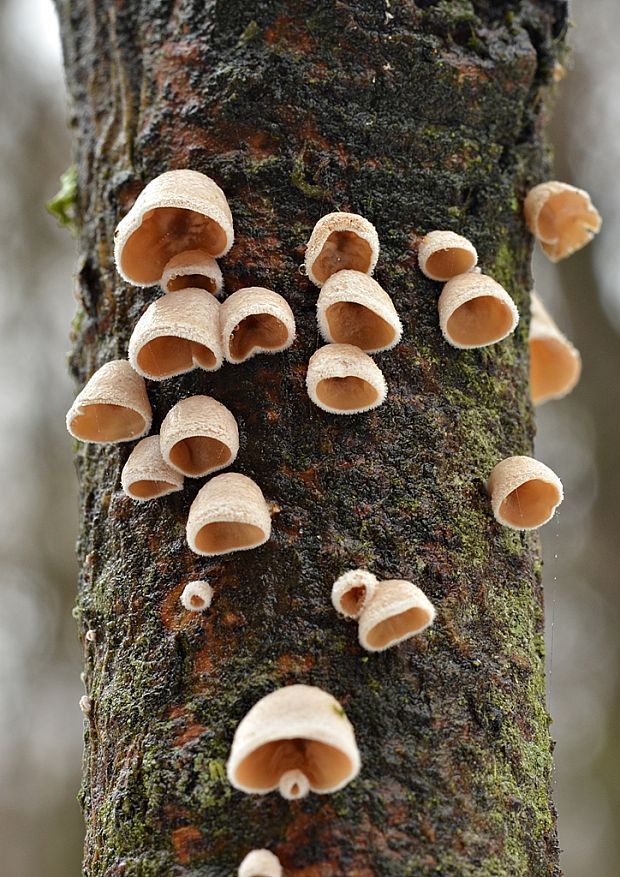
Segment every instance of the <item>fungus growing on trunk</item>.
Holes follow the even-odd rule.
[[[104,444],[131,441],[139,438],[149,431],[152,420],[152,413],[144,380],[126,360],[115,360],[105,364],[95,372],[75,399],[66,416],[67,429],[73,437],[82,441]]]
[[[238,290],[221,305],[220,322],[224,355],[229,362],[238,364],[261,352],[274,353],[281,352],[292,344],[295,338],[295,322],[293,313],[287,301],[274,291],[260,287],[251,287]]]
[[[294,800],[305,796],[310,791],[322,794],[332,793],[344,787],[359,773],[360,759],[353,729],[338,701],[331,695],[319,688],[300,684],[280,688],[260,700],[243,719],[236,730],[227,766],[228,779],[235,788],[250,794],[265,794],[276,789],[288,800]]]
[[[206,556],[222,555],[236,551],[253,549],[265,543],[271,535],[271,519],[268,505],[259,486],[251,479],[239,473],[225,473],[210,480],[200,490],[190,508],[186,529],[188,545],[195,553]]]
[[[418,251],[418,263],[421,271],[430,279],[438,281],[446,281],[457,275],[467,273],[477,265],[477,251],[471,242],[466,238],[451,231],[443,230],[435,230],[427,234],[421,241]]]
[[[369,274],[373,273],[379,254],[379,240],[375,227],[366,219],[358,214],[342,212],[334,212],[321,217],[316,224],[306,247],[305,262],[306,272],[311,281],[319,287],[333,274],[344,269],[350,269]]]
[[[536,186],[528,192],[524,204],[525,217],[529,230],[540,243],[543,250],[552,262],[557,262],[577,251],[589,243],[602,226],[601,215],[593,205],[588,193],[565,183],[554,181],[547,181]]]
[[[213,594],[213,589],[206,581],[196,580],[186,584],[180,598],[181,603],[185,609],[191,612],[202,612],[207,610],[211,605]]]
[[[536,293],[531,293],[531,317],[529,337],[529,372],[530,390],[533,403],[537,405],[553,399],[559,399],[569,394],[579,381],[582,366],[580,353],[559,329]]]
[[[238,877],[282,877],[282,868],[278,858],[271,851],[264,849],[252,850],[243,860],[238,869]]]
[[[435,610],[433,605],[420,588],[409,581],[401,580],[389,580],[378,583],[374,594],[361,613],[359,621],[359,641],[363,648],[372,652],[382,651],[416,635],[431,625],[435,617]]]
[[[231,465],[236,458],[239,448],[239,436],[237,423],[233,415],[223,404],[208,396],[197,395],[181,400],[172,407],[162,422],[160,433],[160,443],[163,460],[176,471],[193,478],[202,477]]]
[[[498,522],[513,529],[522,530],[536,529],[550,520],[563,498],[563,486],[557,475],[546,465],[528,456],[514,456],[503,460],[494,467],[489,478],[487,488],[490,495],[493,514]]]
[[[219,324],[220,305],[211,294],[201,289],[189,289],[181,293],[169,293],[154,301],[147,309],[135,326],[129,342],[129,359],[134,369],[140,374],[152,380],[160,381],[170,377],[186,373],[198,367],[210,372],[219,369],[223,361]]]
[[[337,612],[351,619],[357,619],[373,596],[377,585],[377,579],[373,574],[365,570],[357,569],[345,573],[338,578],[333,585],[331,595],[332,603]]]
[[[368,353],[374,353],[392,348],[401,340],[402,326],[397,312],[390,297],[375,280],[368,275],[355,270],[342,270],[332,275],[322,287],[317,303],[317,320],[322,337],[329,342],[351,344]]]
[[[223,191],[212,179],[194,170],[180,169],[166,172],[149,182],[139,196],[129,212],[118,224],[115,234],[115,258],[118,271],[125,280],[135,285],[146,286],[160,282],[165,267],[175,255],[198,248],[216,259],[229,251],[234,239],[232,214]]]
[[[439,298],[438,305],[440,327],[444,337],[452,346],[462,349],[468,349],[486,346],[502,340],[514,331],[519,321],[519,314],[511,297],[501,285],[487,275],[475,273],[456,275],[446,283]]]
[[[309,360],[306,379],[306,384],[309,397],[319,408],[334,414],[358,414],[380,406],[385,400],[387,393],[387,385],[380,369],[368,355],[355,346],[347,344],[328,344],[315,352]]]
[[[215,296],[219,295],[223,288],[223,280],[222,273],[216,261],[205,250],[189,250],[181,253],[173,257],[164,267],[161,280],[161,286],[166,293],[189,289],[203,289]]]
[[[123,468],[121,475],[121,484],[124,492],[131,498],[137,501],[146,501],[164,496],[183,489],[184,480],[183,476],[168,465],[163,459],[160,448],[160,438],[157,434],[142,439],[132,451]]]

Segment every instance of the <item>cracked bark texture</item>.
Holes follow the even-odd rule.
[[[299,339],[285,354],[149,385],[155,431],[175,400],[194,393],[209,393],[230,407],[240,423],[241,448],[236,469],[254,477],[276,506],[272,541],[257,550],[217,559],[198,558],[185,545],[184,521],[199,484],[188,480],[185,492],[145,505],[134,504],[120,490],[119,475],[131,447],[75,446],[81,497],[79,627],[96,631],[95,643],[84,640],[86,683],[94,708],[86,723],[82,802],[86,821],[85,874],[95,877],[231,876],[249,848],[267,846],[278,854],[289,877],[402,877],[406,875],[559,875],[554,811],[550,796],[551,750],[544,696],[541,569],[538,536],[507,531],[493,521],[484,485],[493,464],[508,454],[532,453],[534,425],[526,387],[530,244],[520,209],[526,190],[549,172],[544,131],[556,57],[562,51],[568,11],[561,0],[507,2],[380,0],[58,0],[78,169],[79,254],[71,366],[79,386],[105,360],[126,355],[129,333],[158,289],[133,289],[119,280],[112,259],[114,227],[146,182],[164,170],[188,166],[214,176],[231,201],[237,241],[222,263],[228,293],[247,285],[272,286],[290,301],[298,321]],[[316,291],[299,270],[310,229],[321,214],[338,209],[359,211],[378,226],[382,249],[376,276],[393,297],[406,331],[398,348],[376,357],[389,382],[389,401],[375,412],[355,417],[333,417],[312,406],[304,390],[305,365],[318,344],[315,317]],[[340,699],[355,727],[363,759],[361,777],[338,794],[288,803],[276,796],[247,797],[227,785],[225,764],[235,726],[256,700],[278,686],[298,682],[320,685]],[[438,287],[416,269],[415,245],[430,228],[456,229],[476,242],[482,268],[507,287],[523,315],[515,336],[483,351],[457,351],[444,344],[437,326]],[[431,632],[385,654],[366,656],[357,645],[356,628],[335,616],[328,596],[336,575],[361,565],[383,578],[412,578],[436,603],[439,618]],[[216,592],[207,615],[185,613],[178,599],[184,585],[193,578],[207,578]]]

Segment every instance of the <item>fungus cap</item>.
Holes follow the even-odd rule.
[[[372,277],[359,271],[343,270],[331,275],[321,289],[317,303],[317,320],[322,337],[329,342],[351,344],[368,353],[374,353],[392,348],[400,341],[402,334],[401,321],[390,297]]]
[[[260,700],[242,720],[236,730],[227,766],[228,778],[234,787],[247,793],[265,794],[278,788],[289,799],[295,799],[310,790],[321,794],[332,793],[344,787],[359,773],[360,759],[353,728],[337,700],[331,695],[319,688],[305,685],[292,685],[278,689]]]
[[[358,214],[343,212],[334,212],[321,217],[316,224],[306,247],[305,262],[306,272],[311,281],[319,287],[333,274],[344,269],[350,269],[369,274],[373,273],[379,254],[379,240],[375,227],[366,219]]]
[[[160,432],[160,442],[162,457],[169,466],[186,476],[194,478],[202,477],[231,465],[236,458],[239,448],[239,435],[237,423],[231,412],[223,404],[208,396],[198,395],[182,399],[172,407],[163,420]]]
[[[438,301],[439,320],[442,333],[447,342],[456,348],[467,349],[483,347],[501,341],[514,331],[519,321],[519,314],[511,297],[499,283],[487,275],[475,273],[469,273],[455,276],[445,284]]]
[[[553,471],[543,463],[528,456],[513,456],[503,460],[494,467],[489,478],[487,488],[490,495],[493,514],[498,522],[513,529],[522,530],[535,529],[550,521],[563,498],[563,489],[561,481]]]
[[[223,291],[223,279],[221,270],[217,262],[205,250],[189,250],[178,254],[168,261],[163,270],[161,281],[161,288],[167,293],[189,289],[203,289],[216,297]]]
[[[239,473],[226,473],[214,477],[201,488],[190,508],[186,529],[189,548],[196,553],[205,556],[222,555],[236,551],[253,549],[263,544],[269,539],[271,532],[270,512],[260,487],[251,479]]]
[[[191,612],[202,612],[207,610],[211,605],[213,594],[213,590],[211,586],[207,581],[197,580],[186,584],[180,598],[182,604],[185,609]]]
[[[357,569],[344,573],[334,583],[331,594],[332,603],[337,612],[348,618],[354,619],[358,618],[373,596],[377,585],[377,579],[373,574],[365,570]]]
[[[224,355],[230,363],[240,363],[261,352],[274,353],[281,352],[292,344],[295,338],[295,322],[293,313],[287,301],[276,292],[262,287],[251,287],[238,290],[225,300],[221,308],[220,322]]]
[[[426,629],[435,619],[435,610],[433,605],[420,588],[406,580],[387,580],[379,583],[372,597],[361,613],[359,624],[359,641],[363,648],[372,652],[382,651],[410,638]]]
[[[315,352],[309,360],[306,379],[307,391],[312,402],[325,411],[336,414],[355,414],[368,411],[381,405],[385,400],[387,393],[387,385],[380,369],[368,355],[355,346],[347,344],[328,344]]]
[[[467,273],[477,265],[477,252],[474,246],[467,238],[448,230],[435,230],[427,234],[421,241],[418,252],[418,262],[420,269],[428,278],[438,281],[446,281],[457,275]]]
[[[529,337],[529,376],[531,397],[535,405],[541,404],[549,400],[563,398],[575,387],[580,378],[582,365],[580,353],[559,329],[536,293],[531,293],[531,317]]]
[[[173,256],[189,250],[200,249],[216,259],[229,251],[234,239],[232,215],[226,198],[220,187],[208,176],[193,170],[181,169],[166,172],[149,182],[138,197],[128,214],[118,224],[115,234],[115,258],[118,270],[123,278],[134,285],[145,286],[160,282],[165,267]]]
[[[238,877],[282,877],[282,868],[279,860],[271,851],[264,849],[252,850],[243,860],[238,869]]]
[[[103,444],[131,441],[141,437],[149,431],[152,420],[152,412],[143,377],[136,373],[126,360],[115,360],[107,363],[95,372],[75,399],[66,416],[67,429],[72,436],[82,441]]]
[[[184,480],[183,475],[171,468],[163,459],[160,448],[160,438],[157,434],[142,439],[133,449],[123,468],[121,475],[121,482],[122,488],[126,495],[137,501],[146,501],[164,496],[183,489]]]
[[[577,251],[589,243],[602,226],[601,215],[593,205],[587,192],[562,182],[548,181],[537,185],[528,192],[524,204],[524,211],[526,222],[530,231],[541,244],[542,249],[552,262],[557,262]]]

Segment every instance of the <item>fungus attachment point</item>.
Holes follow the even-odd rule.
[[[236,458],[239,447],[239,435],[236,420],[230,411],[218,401],[208,396],[197,395],[183,399],[171,408],[161,424],[160,441],[162,457],[167,464],[178,472],[193,478],[201,477],[231,465]]]
[[[149,431],[152,420],[152,413],[144,380],[126,360],[115,360],[105,364],[92,376],[74,401],[66,417],[67,429],[72,436],[82,441],[104,444],[136,440]]]
[[[121,474],[121,485],[126,495],[137,501],[146,501],[164,496],[183,489],[184,477],[169,466],[163,459],[160,448],[160,438],[157,434],[143,439],[135,446],[126,462]]]
[[[331,595],[332,603],[337,612],[348,618],[354,619],[358,618],[373,596],[377,585],[377,579],[373,574],[365,570],[356,569],[345,573],[339,577],[333,585]]]
[[[310,398],[319,408],[334,414],[355,414],[364,412],[380,406],[385,400],[387,393],[387,386],[382,372],[369,356],[358,348],[347,344],[329,344],[315,352],[309,360],[306,379],[307,390]]]
[[[187,289],[182,294],[174,293],[166,294],[152,303],[139,320],[134,329],[129,342],[129,360],[136,371],[145,377],[158,381],[192,371],[196,366],[210,372],[219,369],[223,361],[219,328],[219,302],[209,293],[200,289]]]
[[[282,868],[278,858],[271,851],[264,849],[252,850],[244,859],[238,869],[238,877],[282,877]]]
[[[187,524],[187,539],[190,549],[199,555],[210,556],[221,555],[236,551],[256,548],[268,540],[271,532],[271,521],[269,509],[259,486],[249,478],[238,473],[226,473],[211,479],[200,490],[190,508]]]
[[[408,581],[400,580],[388,580],[378,584],[374,594],[362,612],[359,623],[359,641],[363,648],[372,652],[382,651],[416,635],[431,625],[435,617],[435,608],[420,588]]]
[[[118,225],[115,234],[115,258],[118,270],[123,278],[134,285],[145,286],[160,282],[165,267],[173,257],[181,253],[198,249],[215,258],[225,255],[232,245],[234,237],[232,215],[224,193],[212,179],[197,171],[182,169],[165,172],[150,182],[141,193],[129,212]]]
[[[559,329],[536,293],[532,291],[531,300],[531,318],[529,338],[529,372],[530,390],[533,403],[537,405],[553,399],[559,399],[567,395],[578,383],[581,372],[581,357],[578,351]]]
[[[295,322],[293,312],[284,298],[272,290],[260,287],[251,287],[238,290],[222,304],[220,321],[224,354],[227,360],[232,363],[240,363],[261,352],[274,353],[281,352],[292,344],[295,338]]]
[[[185,609],[191,612],[202,612],[207,610],[211,605],[213,594],[213,588],[205,581],[196,580],[188,583],[185,587],[180,598],[182,604]]]
[[[565,183],[554,181],[547,181],[536,186],[528,192],[524,204],[525,217],[529,230],[541,244],[542,249],[552,262],[557,262],[584,247],[601,228],[602,222],[600,215],[592,203],[588,193]]]
[[[528,456],[514,456],[503,460],[494,467],[489,478],[487,488],[491,498],[492,510],[497,521],[507,527],[520,530],[536,529],[550,520],[563,498],[563,490],[561,482],[557,475],[546,465]]]
[[[375,227],[366,219],[358,214],[342,212],[335,212],[323,216],[316,224],[306,247],[305,264],[307,275],[314,284],[320,287],[332,274],[345,269],[350,269],[367,274],[373,273],[379,254],[379,240]]]
[[[418,252],[418,262],[420,269],[428,278],[438,281],[446,281],[457,275],[467,273],[477,265],[477,252],[472,243],[466,238],[451,231],[443,230],[437,230],[429,232],[421,241]]]
[[[165,293],[189,289],[202,289],[217,297],[223,289],[223,277],[218,264],[209,254],[202,250],[190,250],[174,256],[164,267],[161,280],[161,286]]]
[[[329,342],[352,344],[369,353],[374,353],[392,348],[400,341],[403,327],[390,297],[375,280],[366,274],[351,270],[342,270],[332,275],[323,285],[317,303],[317,316],[319,328],[324,339]]]
[[[323,794],[334,792],[344,787],[359,773],[360,759],[353,729],[342,708],[335,698],[321,689],[305,685],[293,685],[276,690],[259,701],[243,719],[236,730],[227,766],[228,778],[234,787],[247,793],[265,794],[279,788],[282,795],[290,800],[301,797],[311,791]]]
[[[462,349],[468,349],[486,346],[502,340],[515,330],[519,320],[519,314],[511,297],[501,285],[487,275],[474,273],[456,275],[446,283],[439,298],[438,305],[440,327],[444,337],[452,346]]]

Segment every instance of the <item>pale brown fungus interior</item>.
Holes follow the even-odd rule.
[[[361,611],[366,599],[366,587],[362,585],[352,587],[343,594],[340,599],[340,603],[342,610],[352,617],[356,617]]]
[[[580,248],[590,240],[593,232],[599,228],[600,220],[596,212],[587,206],[588,202],[584,196],[575,192],[565,191],[550,197],[538,215],[538,232],[543,241],[558,241],[553,249],[557,254],[570,253]]]
[[[161,336],[150,341],[141,348],[137,356],[137,364],[143,372],[154,377],[161,378],[189,371],[197,364],[207,369],[212,368],[216,365],[216,357],[212,350],[206,346],[193,341],[175,336]]]
[[[466,302],[456,309],[447,322],[447,334],[455,343],[475,346],[491,343],[504,337],[511,329],[513,322],[513,315],[510,308],[503,302],[492,296],[483,295]]]
[[[247,316],[235,326],[230,336],[229,349],[231,358],[236,361],[242,361],[256,348],[268,350],[280,348],[285,344],[288,338],[288,330],[282,321],[270,314],[261,313]]]
[[[467,273],[470,269],[474,267],[476,260],[473,254],[467,250],[457,247],[452,247],[444,249],[438,250],[430,255],[425,264],[425,270],[430,274],[441,279],[447,279],[460,274]]]
[[[232,456],[230,448],[222,442],[213,438],[205,436],[191,436],[176,443],[172,448],[169,455],[170,462],[188,476],[197,477],[203,475],[216,468],[222,467],[230,461]]]
[[[572,387],[578,376],[580,367],[578,358],[567,345],[556,339],[534,339],[529,342],[530,365],[529,374],[531,395],[534,401],[542,401],[561,395]]]
[[[189,601],[192,606],[198,609],[205,607],[206,602],[204,598],[197,594],[192,594]]]
[[[161,480],[139,480],[129,484],[129,491],[132,496],[142,499],[147,499],[156,498],[177,489],[177,485]]]
[[[216,284],[212,277],[202,274],[180,274],[168,280],[167,287],[169,292],[187,289],[203,289],[215,295],[217,290]]]
[[[356,270],[367,274],[372,262],[372,250],[370,244],[354,232],[344,230],[331,232],[311,268],[319,283],[323,283],[336,272],[343,270]]]
[[[81,413],[71,419],[71,428],[74,434],[83,441],[110,442],[127,440],[142,434],[145,428],[145,421],[142,415],[132,409],[116,404],[93,404],[82,406]]]
[[[251,524],[223,521],[217,521],[203,526],[198,532],[195,538],[195,543],[198,550],[210,553],[222,553],[234,550],[254,547],[264,542],[265,532],[259,527]]]
[[[369,646],[376,649],[384,648],[408,635],[413,635],[427,626],[430,620],[428,612],[422,608],[414,607],[380,622],[369,630],[366,638]]]
[[[500,516],[511,525],[517,527],[534,527],[539,526],[549,518],[560,500],[559,492],[556,486],[540,479],[533,479],[526,482],[511,492],[502,503],[499,510]]]
[[[370,309],[361,304],[352,302],[338,302],[327,308],[325,315],[332,340],[336,343],[347,343],[358,347],[363,350],[373,350],[388,346],[393,343],[396,333],[393,326]]]
[[[356,376],[347,376],[345,377],[333,377],[320,380],[316,388],[317,398],[325,405],[332,409],[344,411],[361,409],[372,405],[378,400],[379,396],[377,389],[368,382]]]
[[[166,263],[176,255],[187,250],[202,249],[212,256],[218,255],[226,246],[226,235],[223,228],[212,219],[200,213],[182,208],[170,207],[160,207],[147,212],[142,219],[142,224],[127,240],[122,251],[121,261],[124,272],[136,282],[147,286],[160,281]]]
[[[255,750],[242,761],[236,770],[236,778],[239,783],[250,788],[263,789],[272,788],[278,784],[281,776],[287,771],[300,770],[308,779],[312,787],[318,791],[331,788],[343,782],[350,776],[353,766],[349,757],[338,749],[321,742],[300,738],[278,740],[268,743]]]

